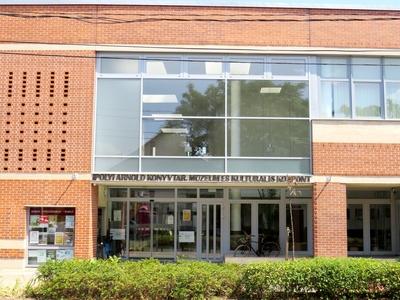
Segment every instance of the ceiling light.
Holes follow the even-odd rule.
[[[160,129],[162,133],[169,134],[188,134],[188,129],[184,128],[162,128]]]
[[[156,94],[150,95],[152,94],[145,94],[147,95],[143,95],[143,103],[178,103],[178,100],[176,95],[174,94],[164,95]]]
[[[263,87],[260,89],[260,93],[263,94],[278,94],[280,93],[282,88],[280,87]]]

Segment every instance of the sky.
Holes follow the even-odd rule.
[[[0,0],[0,4],[57,4],[55,3],[63,4],[67,3],[72,4],[141,4],[169,4],[204,5],[223,5],[246,6],[281,6],[285,7],[289,6],[300,7],[311,7],[334,8],[362,8],[366,9],[370,8],[381,9],[387,9],[400,10],[400,0]]]

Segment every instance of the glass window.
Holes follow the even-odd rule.
[[[131,257],[135,257],[142,256],[141,252],[149,252],[151,243],[151,221],[153,221],[151,217],[151,207],[149,202],[128,202],[129,212],[129,255]],[[120,235],[117,240],[113,239],[112,243],[115,248],[115,255],[119,255],[123,254],[125,247],[125,235]],[[112,202],[112,212],[117,211],[117,216],[122,215],[121,220],[126,220],[126,203],[118,202]],[[115,228],[115,230],[124,233],[126,226],[126,222],[111,221],[111,228]],[[167,246],[170,242],[170,234],[168,230],[166,241]]]
[[[399,119],[400,117],[400,83],[386,83],[386,99],[387,117],[391,119]]]
[[[240,158],[242,159],[234,158],[228,158],[227,163],[227,171],[230,173],[247,173],[251,174],[258,173],[279,173],[283,174],[292,173],[310,173],[310,158],[304,159],[303,158],[297,159],[258,159]]]
[[[370,233],[371,247],[371,251],[392,251],[391,232],[391,213],[390,204],[370,204]]]
[[[75,231],[75,208],[47,207],[31,207],[28,211],[28,218],[29,222],[28,231],[28,265],[39,265],[51,260],[59,260],[72,259],[74,255]]]
[[[145,156],[224,156],[224,120],[206,119],[194,119],[174,120],[160,121],[145,119],[143,122],[143,135],[144,141],[143,146],[144,150],[143,152]]]
[[[308,188],[305,188],[293,187],[291,191],[288,189],[285,190],[286,197],[287,199],[289,198],[293,199],[294,198],[311,198],[312,196],[312,190]]]
[[[112,53],[108,54],[107,53],[100,56],[100,73],[109,73],[128,74],[132,74],[139,73],[139,59],[137,56],[133,56],[126,53],[123,53],[119,55],[113,54]]]
[[[264,200],[279,200],[281,197],[281,190],[279,189],[230,189],[229,191],[229,195],[230,199],[235,200],[247,199]]]
[[[200,189],[200,198],[223,198],[223,189]]]
[[[271,61],[271,67],[272,75],[275,76],[306,76],[306,60],[303,58],[272,58]]]
[[[232,203],[230,207],[230,249],[233,250],[237,247],[239,240],[245,238],[245,234],[251,235],[251,204]]]
[[[390,199],[390,191],[388,190],[347,190],[347,198],[350,199]]]
[[[400,59],[398,58],[386,58],[384,61],[384,73],[385,79],[390,80],[400,80]]]
[[[279,244],[279,204],[259,204],[258,209],[258,233],[263,236],[266,242],[273,242]]]
[[[130,197],[137,198],[175,198],[175,193],[174,189],[130,189]]]
[[[362,204],[349,204],[347,207],[347,233],[348,247],[348,251],[364,251],[363,242],[363,208]]]
[[[224,173],[224,158],[199,157],[196,159],[188,159],[184,157],[175,158],[167,157],[169,158],[151,157],[142,157],[142,172],[179,172],[192,173],[194,170],[198,173]]]
[[[236,157],[309,157],[309,125],[308,121],[298,120],[228,120],[228,155]]]
[[[188,67],[188,74],[209,75],[219,75],[223,73],[223,67],[222,58],[212,58],[205,57],[201,58],[189,58]]]
[[[264,61],[263,59],[251,58],[243,58],[237,57],[239,58],[234,58],[230,59],[235,62],[229,63],[229,71],[230,75],[264,75]]]
[[[323,81],[321,84],[321,95],[319,105],[319,113],[320,117],[346,118],[351,117],[350,100],[350,96],[349,83],[345,82]]]
[[[187,116],[223,116],[225,111],[224,107],[225,97],[225,84],[223,80],[185,80],[163,79],[144,79],[143,84],[143,115],[148,116],[158,114],[160,118],[166,114],[173,114]]]
[[[155,252],[162,252],[162,256],[168,256],[172,257],[174,250],[174,218],[175,206],[173,202],[167,203],[154,202],[153,207],[153,249],[151,249]]]
[[[197,198],[197,189],[178,189],[177,192],[177,197],[180,198]]]
[[[138,171],[139,167],[139,159],[137,158],[129,158],[107,157],[98,157],[96,158],[95,159],[95,171],[98,172],[133,172]]]
[[[381,64],[380,58],[353,58],[352,61],[352,75],[354,79],[380,80],[381,78],[381,68],[380,64]]]
[[[109,189],[110,193],[110,197],[114,197],[121,198],[128,197],[128,193],[127,188],[111,188]]]
[[[293,225],[294,229],[293,228],[294,235],[295,251],[308,251],[307,223],[307,204],[292,204]],[[290,209],[288,204],[286,207],[286,226],[291,228]],[[292,236],[290,234],[289,239],[289,250],[292,250],[293,248]]]
[[[120,155],[131,156],[138,155],[139,145],[139,130],[140,92],[140,80],[132,79],[98,79],[96,123],[96,155]]]
[[[323,78],[335,79],[339,79],[348,78],[348,74],[347,59],[345,58],[321,58],[320,62],[321,76]]]
[[[308,85],[306,81],[281,81],[259,80],[230,80],[228,83],[228,112],[229,116],[237,117],[238,116],[244,117],[248,116],[253,117],[308,117],[309,113],[309,106]]]
[[[179,57],[170,57],[166,58],[148,58],[145,63],[146,69],[146,74],[153,75],[159,75],[180,74],[181,72],[181,60],[183,60]]]
[[[178,211],[178,222],[177,226],[178,236],[177,250],[180,254],[184,254],[195,258],[197,247],[196,249],[197,217],[197,203],[193,202],[193,203],[177,203]]]
[[[354,93],[355,111],[357,117],[381,117],[381,92],[380,87],[381,87],[380,83],[372,83],[358,82],[354,84]]]

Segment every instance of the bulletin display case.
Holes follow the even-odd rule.
[[[75,208],[65,207],[30,207],[28,210],[28,230],[27,234],[28,244],[27,266],[37,266],[44,263],[49,260],[59,260],[72,259],[74,255],[75,223]]]

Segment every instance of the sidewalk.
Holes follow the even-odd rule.
[[[36,268],[25,268],[23,269],[0,269],[0,288],[11,288],[24,286],[27,282],[32,279],[36,271]]]

